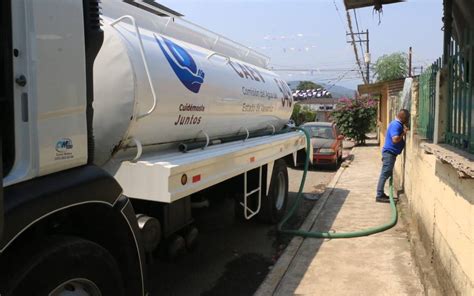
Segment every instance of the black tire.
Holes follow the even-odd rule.
[[[339,157],[337,157],[334,164],[332,164],[332,169],[334,170],[338,170],[340,162],[339,161]]]
[[[114,257],[103,247],[93,242],[75,237],[54,236],[40,241],[28,243],[28,246],[17,251],[6,259],[2,259],[2,264],[8,260],[7,266],[1,266],[0,291],[2,295],[49,295],[57,288],[69,291],[76,289],[81,289],[93,295],[98,291],[103,295],[124,295],[124,289],[120,271]]]
[[[186,247],[188,251],[193,251],[197,248],[198,244],[199,231],[198,230],[196,227],[190,227],[186,232],[184,236],[184,238],[186,242]]]
[[[172,260],[177,258],[185,254],[186,252],[186,241],[184,237],[180,235],[176,234],[175,234],[170,237],[170,238],[167,244],[167,253],[168,259]]]
[[[283,217],[285,213],[288,200],[288,173],[286,164],[284,160],[280,159],[280,160],[275,161],[271,180],[270,185],[269,193],[266,197],[262,197],[262,202],[260,211],[258,217],[261,222],[272,224],[278,223]]]

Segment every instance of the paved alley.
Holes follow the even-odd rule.
[[[255,295],[423,295],[423,288],[416,272],[416,268],[411,256],[407,234],[403,221],[399,219],[398,224],[393,228],[385,232],[366,237],[347,239],[311,239],[294,238],[292,242]],[[353,148],[354,161],[345,169],[341,168],[331,184],[333,188],[324,198],[321,207],[315,207],[302,227],[316,231],[326,231],[347,232],[364,229],[386,223],[390,218],[390,204],[375,203],[375,189],[381,164],[379,148],[375,146]]]

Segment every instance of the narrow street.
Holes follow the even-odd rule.
[[[234,218],[233,200],[223,200],[221,203],[195,213],[196,227],[200,230],[199,245],[195,250],[172,261],[163,259],[156,260],[150,269],[151,295],[203,295],[207,296],[216,295],[253,295],[292,237],[277,236],[276,226],[260,224],[254,221],[244,222]],[[336,171],[319,169],[308,172],[305,191],[317,200],[334,175]],[[294,218],[290,220],[291,226],[298,228],[317,201],[305,200]],[[290,204],[294,199],[300,184],[302,169],[289,169]]]
[[[217,296],[399,296],[474,296],[474,0],[301,0],[297,1],[135,0],[40,1],[6,0],[0,3],[0,296],[46,295]]]
[[[402,218],[398,222],[393,228],[377,234],[347,239],[326,239],[316,238],[294,239],[292,244],[302,243],[297,247],[291,247],[287,250],[298,250],[294,253],[286,252],[275,267],[275,272],[269,275],[255,296],[315,295],[314,290],[319,295],[423,295],[423,287],[416,268],[415,260],[411,254],[407,226]],[[373,197],[382,163],[378,160],[380,152],[373,140],[369,140],[368,145],[356,147],[353,151],[353,162],[345,169],[340,171],[330,186],[334,186],[332,191],[328,189],[329,195],[321,198],[320,203],[325,205],[310,225],[308,231],[317,232],[333,231],[340,234],[363,230],[387,223],[391,215],[391,207],[386,203],[376,203]],[[403,205],[398,204],[399,212],[405,211]],[[291,260],[282,260],[289,256]]]

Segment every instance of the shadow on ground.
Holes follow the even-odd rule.
[[[257,289],[290,241],[291,237],[278,235],[276,226],[261,224],[255,221],[238,221],[234,216],[234,205],[232,200],[224,200],[211,208],[195,212],[196,225],[200,231],[199,244],[197,249],[184,255],[176,260],[169,260],[162,258],[156,259],[150,270],[151,286],[151,295],[202,295],[206,296],[221,295],[229,296],[252,295]],[[299,227],[318,200],[303,200],[295,215],[289,222],[289,227]],[[293,203],[296,193],[290,191],[289,198],[289,204]]]
[[[288,269],[292,268],[291,278],[289,282],[290,283],[280,282],[279,285],[287,285],[284,287],[278,287],[277,290],[285,292],[277,294],[279,295],[293,295],[296,289],[300,283],[309,267],[313,258],[316,256],[321,246],[325,240],[324,239],[308,238],[302,243],[311,245],[311,247],[302,248],[297,252],[304,252],[303,257],[309,259],[303,262],[299,261],[297,266],[288,266]],[[311,227],[311,231],[324,232],[334,231],[332,228],[333,224],[337,217],[348,196],[350,191],[338,188],[334,188],[327,203],[318,216],[317,222]],[[285,227],[287,229],[294,229],[291,224]],[[286,237],[291,238],[291,236],[282,234],[281,237]]]

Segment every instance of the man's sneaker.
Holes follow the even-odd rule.
[[[381,195],[383,196],[376,197],[376,202],[387,203],[391,202],[390,201],[389,197],[385,194]]]

